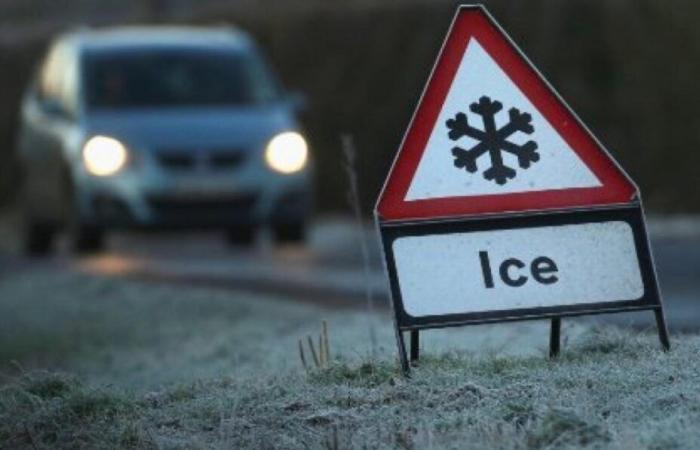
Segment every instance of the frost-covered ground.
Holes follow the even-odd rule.
[[[94,383],[106,383],[143,391],[169,383],[188,382],[193,379],[229,376],[239,378],[257,378],[262,374],[292,372],[302,370],[297,348],[298,339],[311,334],[317,338],[323,319],[328,323],[332,356],[350,362],[364,361],[372,356],[370,326],[376,333],[375,357],[390,360],[397,355],[391,319],[386,309],[372,317],[363,312],[295,303],[286,299],[248,293],[126,281],[104,277],[94,277],[44,268],[0,277],[0,361],[4,370],[43,368],[54,368],[76,373]],[[425,332],[422,341],[425,353],[440,349],[478,350],[484,354],[545,354],[548,336],[547,323],[522,323]],[[571,322],[564,328],[567,336],[578,336],[584,328]]]
[[[141,283],[77,275],[50,268],[7,273],[0,280],[0,366],[4,375],[0,392],[0,448],[540,448],[545,447],[694,448],[700,445],[699,338],[692,336],[677,337],[671,354],[661,352],[654,334],[631,334],[614,330],[591,330],[588,326],[565,320],[563,356],[555,362],[546,359],[547,323],[524,323],[430,332],[424,335],[423,361],[408,381],[396,372],[394,339],[389,316],[368,316],[362,312],[322,308],[244,293]],[[329,367],[307,373],[301,367],[296,340],[309,334],[318,335],[321,319],[328,322],[333,363]],[[373,356],[369,327],[376,329],[377,341]]]

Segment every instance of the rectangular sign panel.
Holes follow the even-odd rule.
[[[632,228],[623,220],[606,222],[404,237],[394,241],[392,245],[399,287],[405,312],[414,317],[590,303],[614,302],[622,299],[635,300],[643,297],[644,289]]]
[[[603,208],[597,210],[571,211],[531,215],[510,215],[457,221],[421,222],[380,225],[398,327],[402,329],[426,328],[523,319],[660,308],[660,300],[641,210],[637,205],[629,207]]]

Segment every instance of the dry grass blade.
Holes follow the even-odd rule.
[[[322,322],[322,332],[324,344],[325,354],[325,358],[328,363],[330,360],[330,350],[329,348],[328,329],[327,323],[324,319]]]
[[[326,362],[326,357],[324,345],[323,336],[322,334],[319,334],[318,338],[319,354],[320,365],[321,367],[325,367],[327,360]]]
[[[350,189],[348,193],[348,199],[354,213],[360,237],[360,248],[362,253],[365,281],[365,295],[367,300],[368,324],[372,356],[376,356],[377,340],[373,317],[374,309],[374,302],[373,293],[370,281],[371,274],[368,240],[363,223],[363,217],[359,191],[357,171],[356,166],[357,152],[352,135],[341,135],[342,150],[345,158],[345,169],[349,181]]]
[[[320,367],[320,362],[317,355],[314,345],[313,340],[309,334],[307,338],[309,348],[316,367]]]
[[[321,331],[318,335],[318,351],[314,342],[314,339],[311,334],[306,336],[306,344],[313,360],[313,362],[316,368],[323,368],[328,366],[330,362],[330,354],[327,322],[324,320],[322,323],[322,327]],[[308,371],[309,367],[306,360],[306,353],[304,349],[304,344],[303,339],[298,339],[298,348],[300,359],[305,370]]]
[[[302,364],[305,370],[309,370],[307,365],[303,348],[303,344],[301,339],[299,339],[298,342],[299,353]]]
[[[333,427],[332,432],[330,436],[327,435],[325,439],[325,448],[328,450],[339,450],[339,446],[338,431],[337,427]]]

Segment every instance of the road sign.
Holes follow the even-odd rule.
[[[552,353],[558,350],[560,316],[648,309],[655,311],[663,347],[668,348],[668,339],[637,187],[482,6],[462,6],[458,10],[378,200],[375,213],[383,242],[396,320],[399,350],[404,370],[409,371],[402,332],[411,331],[412,359],[418,357],[418,329],[522,319],[552,318]]]

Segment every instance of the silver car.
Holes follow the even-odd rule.
[[[122,227],[217,227],[225,230],[231,243],[250,243],[259,226],[269,226],[279,241],[301,241],[312,206],[312,170],[306,140],[300,132],[295,115],[300,97],[283,92],[250,38],[236,30],[224,29],[142,27],[76,31],[60,37],[51,45],[24,99],[18,153],[23,171],[23,200],[25,224],[25,248],[34,255],[50,252],[56,232],[69,229],[75,250],[86,252],[100,249],[107,230]]]

